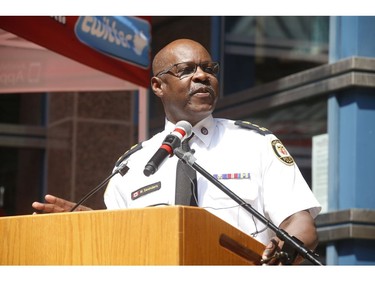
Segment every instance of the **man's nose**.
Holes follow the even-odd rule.
[[[209,74],[207,73],[198,65],[195,72],[193,76],[193,78],[201,79],[205,79],[203,80],[207,79],[207,78]]]

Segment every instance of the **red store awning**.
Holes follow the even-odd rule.
[[[40,16],[2,16],[0,19],[0,28],[53,51],[85,65],[130,82],[145,88],[149,88],[151,30],[150,17],[96,17],[60,16],[56,17]]]

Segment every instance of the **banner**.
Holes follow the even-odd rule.
[[[0,16],[0,28],[76,61],[101,71],[143,87],[148,88],[150,84],[150,56],[151,32],[150,17],[90,16],[58,16],[54,17],[42,16]]]

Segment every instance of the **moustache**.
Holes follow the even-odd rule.
[[[190,88],[189,95],[190,96],[194,95],[194,94],[199,92],[202,93],[207,92],[214,96],[215,96],[215,90],[210,86],[205,85],[201,86],[196,86],[191,89]]]

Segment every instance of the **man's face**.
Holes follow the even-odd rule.
[[[215,73],[218,67],[211,63],[211,57],[203,47],[198,44],[181,44],[171,49],[167,56],[163,67],[160,71],[165,71],[172,67],[169,71],[161,75],[156,75],[161,79],[160,90],[155,92],[161,99],[163,103],[167,117],[171,122],[175,123],[181,120],[185,120],[194,125],[212,113],[215,107],[218,97],[218,81]],[[187,64],[178,64],[186,61]],[[171,67],[176,64],[178,65]]]

